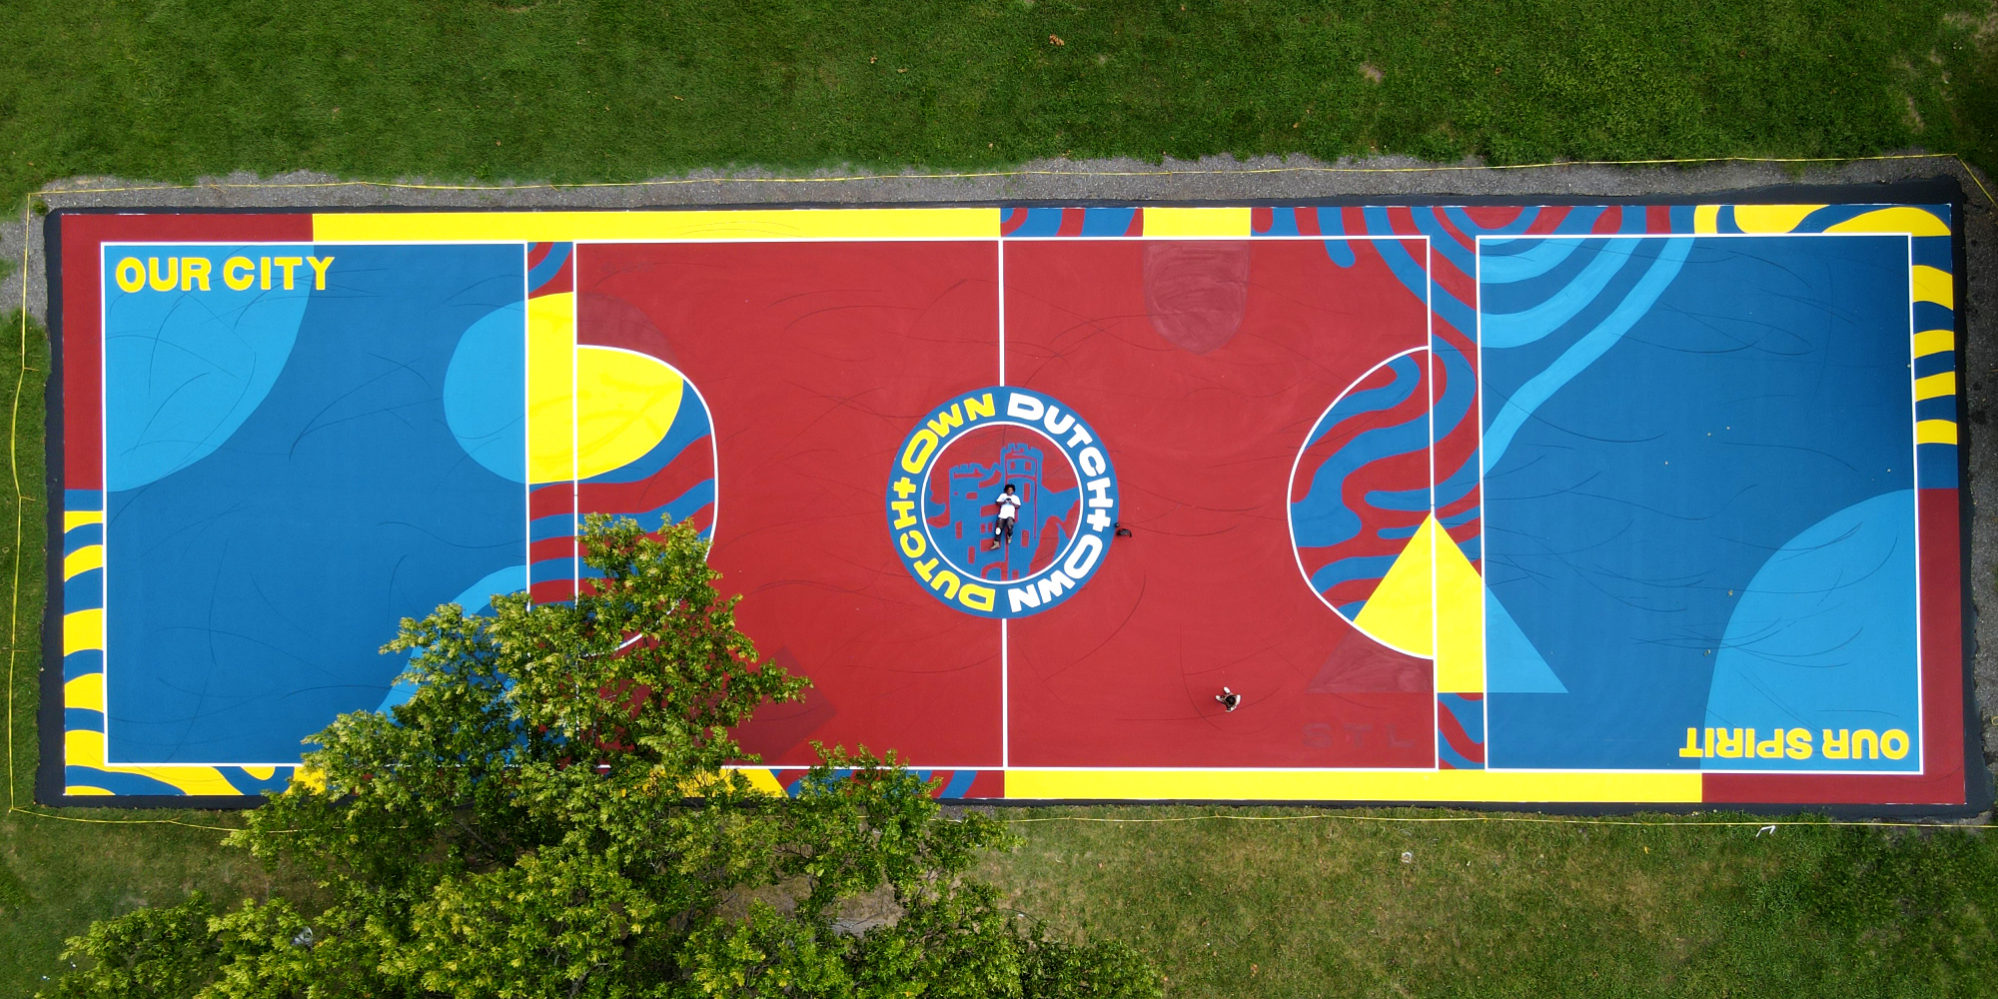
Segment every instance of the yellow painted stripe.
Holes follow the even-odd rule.
[[[1068,771],[1013,769],[1006,774],[1007,798],[1048,799],[1148,799],[1505,802],[1701,802],[1703,777],[1698,773],[1524,773],[1465,770],[1388,772],[1286,771],[1152,771],[1118,770]]]
[[[1916,236],[1950,236],[1949,226],[1940,218],[1927,210],[1908,206],[1894,206],[1865,213],[1848,220],[1826,227],[1825,232],[1846,233],[1850,232],[1869,233],[1904,234]]]
[[[1954,445],[1958,443],[1957,434],[1957,427],[1954,421],[1938,419],[1919,420],[1916,425],[1916,439],[1918,444],[1945,444]]]
[[[110,796],[114,793],[103,788],[87,785],[69,785],[64,788],[64,794],[70,796]]]
[[[1143,209],[1143,236],[1151,237],[1250,237],[1252,230],[1252,217],[1250,208],[1156,208],[1148,207]]]
[[[1915,393],[1917,401],[1954,395],[1956,391],[1955,372],[1951,371],[1918,378],[1915,382]]]
[[[63,570],[65,580],[73,578],[85,572],[103,567],[103,545],[90,545],[79,549],[64,557]]]
[[[1717,232],[1719,210],[1721,206],[1715,205],[1700,205],[1695,207],[1693,232],[1697,233],[1708,234]]]
[[[513,241],[633,240],[638,241],[689,239],[738,240],[934,238],[998,238],[1001,216],[998,208],[927,208],[923,209],[789,209],[732,211],[584,212],[327,213],[314,215],[314,239],[324,241],[415,242],[464,240]]]
[[[186,794],[235,796],[242,794],[223,777],[217,768],[197,766],[108,767],[105,763],[105,738],[102,732],[83,730],[72,730],[65,733],[64,742],[65,764],[104,772],[139,775],[163,782]]]
[[[1943,352],[1954,352],[1954,331],[1949,329],[1935,329],[1916,333],[1913,338],[1913,354],[1918,357]]]
[[[758,792],[775,796],[783,796],[786,792],[771,770],[764,768],[745,768],[740,771],[749,781],[752,787]]]
[[[247,775],[259,780],[267,780],[274,776],[277,768],[273,766],[263,766],[261,767],[246,767],[242,768]]]
[[[63,620],[63,650],[65,655],[86,650],[102,650],[104,646],[104,619],[102,609],[84,609],[65,614]]]
[[[1790,233],[1811,213],[1826,206],[1822,205],[1735,205],[1733,213],[1734,220],[1739,231],[1753,233]]]
[[[103,522],[103,511],[64,511],[64,528],[65,532],[87,524],[99,524]]]
[[[1949,272],[1927,265],[1914,265],[1911,275],[1913,297],[1916,302],[1929,302],[1953,309],[1953,279]]]
[[[88,673],[73,678],[64,684],[64,699],[63,703],[65,708],[82,708],[103,712],[105,708],[103,677],[103,673]]]

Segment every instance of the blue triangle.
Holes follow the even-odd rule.
[[[1568,693],[1551,668],[1491,591],[1487,589],[1485,605],[1485,648],[1487,693]]]

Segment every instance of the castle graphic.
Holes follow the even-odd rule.
[[[1003,445],[997,463],[964,462],[949,467],[947,500],[940,511],[934,501],[926,502],[926,511],[936,541],[953,563],[986,580],[1018,579],[1030,573],[1035,553],[1041,548],[1044,534],[1051,528],[1057,534],[1055,550],[1065,541],[1060,525],[1077,497],[1078,490],[1047,491],[1042,478],[1044,451],[1029,444],[1018,442]],[[995,549],[990,546],[996,524],[996,496],[1010,483],[1021,500],[1012,543]],[[1058,520],[1056,525],[1045,524],[1051,518]]]

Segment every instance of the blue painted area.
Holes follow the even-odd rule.
[[[1919,266],[1928,266],[1947,272],[1954,271],[1953,260],[1954,256],[1951,237],[1946,236],[1926,236],[1911,238],[1911,264]]]
[[[467,455],[446,418],[446,372],[462,338],[496,313],[519,308],[524,262],[518,245],[340,246],[326,292],[314,292],[297,323],[297,344],[263,400],[214,455],[141,487],[109,494],[107,695],[112,760],[139,763],[280,763],[297,759],[301,741],[341,712],[379,705],[402,662],[376,653],[403,616],[420,616],[507,566],[521,579],[525,539],[525,489]],[[110,395],[148,377],[149,367],[115,363],[106,371]],[[517,376],[484,388],[518,405],[525,388]],[[209,329],[218,341],[241,336],[242,319],[227,316]]]
[[[79,525],[63,532],[64,555],[68,555],[87,547],[103,544],[104,526],[99,522]]]
[[[1919,487],[1924,489],[1935,488],[1957,488],[1959,475],[1957,446],[1946,444],[1920,444],[1918,448],[1918,463]]]
[[[960,770],[952,773],[951,778],[942,789],[939,796],[946,799],[963,798],[969,793],[976,778],[978,771],[966,770]]]
[[[1026,218],[1019,228],[1007,234],[1009,238],[1032,237],[1052,237],[1058,235],[1064,211],[1058,207],[1041,207],[1039,208],[1013,209],[1009,211],[1026,211]]]
[[[459,338],[444,377],[443,406],[448,425],[462,451],[495,474],[511,481],[526,484],[525,423],[524,401],[522,395],[507,396],[496,390],[501,386],[525,386],[526,369],[525,346],[526,312],[523,300],[500,305],[474,323]]]
[[[1916,599],[1917,547],[1914,492],[1900,491],[1871,497],[1811,525],[1771,555],[1741,592],[1716,655],[1704,726],[1754,728],[1766,738],[1777,728],[1804,727],[1817,736],[1824,729],[1902,730],[1910,747],[1919,745],[1918,607]],[[1706,759],[1707,769],[1835,769],[1841,767],[1909,771],[1919,770],[1918,753],[1908,752],[1902,760]]]
[[[101,511],[103,507],[103,493],[98,490],[73,490],[64,491],[64,509],[68,511]]]
[[[136,489],[203,459],[228,441],[269,392],[293,349],[312,284],[312,270],[302,262],[315,248],[301,244],[266,244],[257,246],[105,246],[104,357],[105,370],[119,372],[114,391],[104,392],[107,489]],[[128,293],[113,278],[120,260],[158,261],[154,269],[165,283],[169,258],[177,274],[185,257],[208,261],[207,291],[187,274],[168,291],[155,291],[149,282]],[[232,290],[224,280],[225,264],[237,256],[251,261],[273,257],[299,258],[288,290],[279,276],[265,290],[253,279],[245,290]]]
[[[86,609],[103,607],[104,574],[102,569],[92,569],[65,580],[62,584],[62,606],[65,613]]]
[[[1491,763],[1497,767],[1696,768],[1700,761],[1677,756],[1687,727],[1703,723],[1718,656],[1743,594],[1771,554],[1835,512],[1912,487],[1906,245],[1901,237],[1733,237],[1670,241],[1685,246],[1676,279],[1640,297],[1642,279],[1612,283],[1601,301],[1562,326],[1513,349],[1488,349],[1483,354],[1488,420],[1504,420],[1511,444],[1494,448],[1488,426],[1484,532],[1486,585],[1517,626],[1520,646],[1501,638],[1487,650],[1489,675],[1507,679],[1534,665],[1523,650],[1535,651],[1568,693],[1491,693]],[[1796,687],[1769,691],[1776,705],[1808,711],[1815,695]],[[1904,611],[1884,605],[1847,608],[1854,624],[1885,627],[1879,616]],[[1564,289],[1550,280],[1536,293],[1550,299]],[[1880,663],[1894,678],[1911,679],[1900,664]],[[1661,259],[1667,240],[1647,240]]]
[[[1084,210],[1084,222],[1081,235],[1087,237],[1100,237],[1123,236],[1129,232],[1137,214],[1137,208],[1093,207]]]
[[[83,675],[103,672],[103,651],[91,649],[68,653],[63,658],[64,679],[67,681]]]
[[[1559,694],[1568,692],[1551,668],[1493,592],[1487,591],[1485,599],[1486,690],[1491,693],[1545,693]]]

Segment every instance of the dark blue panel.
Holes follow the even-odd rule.
[[[1491,695],[1489,761],[1498,767],[1697,768],[1677,755],[1686,727],[1703,724],[1715,657],[1740,594],[1772,553],[1835,511],[1912,484],[1906,242],[1902,237],[1748,237],[1643,241],[1620,249],[1630,257],[1593,295],[1551,312],[1571,317],[1518,347],[1484,351],[1486,399],[1485,569],[1492,592],[1568,692]],[[1568,266],[1485,299],[1515,313],[1558,299],[1578,272]]]
[[[144,486],[110,494],[108,517],[107,703],[112,761],[139,763],[281,763],[297,759],[301,741],[343,711],[376,707],[402,662],[376,653],[403,615],[420,615],[498,569],[524,562],[525,489],[472,460],[448,426],[442,397],[447,367],[468,328],[502,310],[522,310],[524,258],[519,245],[337,248],[326,291],[314,291],[300,321],[296,343],[264,401],[208,456]],[[522,398],[518,382],[490,387],[510,400]],[[109,392],[137,374],[109,371]]]

